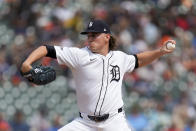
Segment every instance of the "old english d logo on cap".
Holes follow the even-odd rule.
[[[84,29],[86,30],[80,33],[80,34],[87,35],[85,34],[92,33],[107,33],[111,34],[109,26],[103,21],[101,20],[93,20],[91,21],[90,21],[86,29]]]
[[[93,24],[92,20],[89,24],[89,26],[90,28]]]

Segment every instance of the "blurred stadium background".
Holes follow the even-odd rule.
[[[137,131],[196,131],[196,38],[196,0],[97,0],[0,0],[0,131],[54,131],[78,116],[78,109],[76,103],[74,88],[74,84],[70,70],[66,67],[59,66],[56,61],[46,57],[35,64],[52,65],[57,71],[58,77],[55,81],[45,86],[36,86],[29,83],[20,76],[19,69],[22,62],[32,50],[43,44],[47,44],[65,46],[78,46],[86,39],[78,34],[91,18],[97,18],[105,20],[111,26],[113,33],[117,39],[119,49],[131,54],[153,49],[158,48],[163,41],[171,38],[175,39],[177,43],[175,52],[164,57],[150,65],[136,70],[132,73],[125,76],[122,90],[123,90],[126,114],[128,122]]]

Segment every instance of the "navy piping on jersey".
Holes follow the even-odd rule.
[[[135,69],[139,67],[138,58],[136,54],[132,55],[135,57]]]
[[[95,115],[97,108],[100,98],[102,90],[103,84],[104,71],[104,61],[102,57],[103,63],[103,70],[102,79],[102,83],[100,91],[98,100],[96,106],[94,114]]]
[[[103,105],[105,98],[108,86],[108,83],[109,75],[108,75],[107,76],[107,84],[106,89],[102,103],[99,111],[99,115],[100,115],[101,109]],[[109,68],[108,70],[109,67],[109,61],[112,56],[113,56],[113,52],[112,54],[108,60],[107,73],[108,74],[108,73]]]

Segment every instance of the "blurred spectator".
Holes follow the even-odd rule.
[[[142,15],[141,18],[140,24],[141,24],[144,34],[144,38],[149,45],[154,44],[158,39],[159,35],[158,31],[158,27],[154,24],[151,22],[151,17],[148,15]]]
[[[138,104],[136,104],[132,106],[131,112],[127,117],[128,122],[130,125],[135,131],[145,131],[145,129],[148,123],[147,117],[142,113],[141,109]]]
[[[173,108],[173,112],[172,115],[173,113],[172,119],[173,117],[173,122],[175,126],[175,128],[182,130],[185,128],[186,123],[188,123],[189,119],[193,116],[195,115],[191,114],[194,112],[189,112],[191,107],[191,104],[190,106],[188,99],[187,101],[187,96],[186,92],[184,92],[181,94],[180,103],[179,103]]]
[[[182,130],[178,128],[177,128],[175,124],[172,124],[167,131],[184,131]]]
[[[8,122],[4,120],[3,114],[0,112],[0,131],[11,131],[11,129]]]
[[[60,120],[61,122],[61,117],[60,116],[56,116],[53,121],[53,123],[50,129],[48,130],[51,131],[56,131],[62,127],[61,123]]]
[[[192,131],[196,130],[196,125],[194,124],[196,124],[194,119],[190,119],[187,123],[184,129],[184,131]]]
[[[43,105],[41,106],[40,107],[38,113],[34,114],[34,115],[31,119],[30,123],[31,129],[31,131],[48,131],[50,127],[50,123],[47,118],[48,112],[47,108],[45,108],[47,107]]]
[[[29,131],[30,129],[29,125],[25,122],[24,115],[22,111],[18,110],[17,110],[14,115],[13,120],[10,121],[10,125],[13,131]]]
[[[8,71],[10,67],[11,66],[7,63],[6,58],[6,46],[4,45],[0,47],[0,57],[1,55],[0,60],[0,81],[2,81],[4,79],[3,76],[4,75],[8,72],[5,71]]]

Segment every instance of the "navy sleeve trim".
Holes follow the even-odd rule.
[[[47,55],[45,56],[49,57],[57,59],[55,58],[57,58],[56,55],[56,51],[54,47],[54,46],[47,45],[43,45],[46,46],[47,51]]]
[[[135,57],[135,69],[139,67],[138,58],[136,54],[132,55]]]

